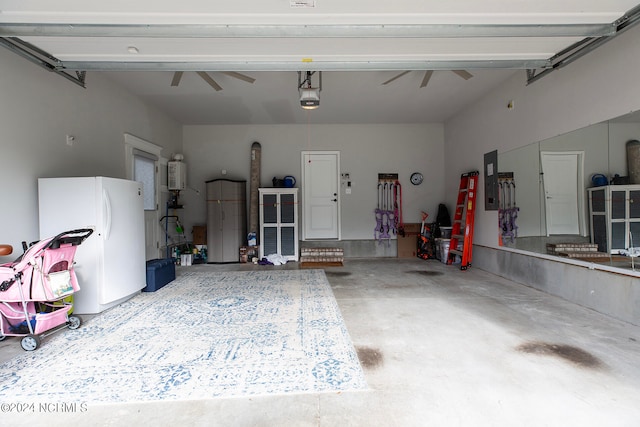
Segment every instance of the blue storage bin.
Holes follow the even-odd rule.
[[[175,267],[172,257],[167,259],[155,259],[147,261],[146,266],[146,287],[141,290],[144,292],[153,292],[161,288],[172,281],[176,278]]]

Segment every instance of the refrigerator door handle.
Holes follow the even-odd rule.
[[[103,230],[104,228],[103,240],[108,240],[109,238],[111,228],[112,216],[111,204],[109,196],[106,190],[103,188],[103,203],[105,216],[104,214],[104,219]]]

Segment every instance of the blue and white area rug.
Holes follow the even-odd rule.
[[[364,375],[331,289],[322,270],[285,270],[280,271],[230,272],[184,272],[172,283],[153,293],[143,293],[95,317],[76,330],[65,330],[44,339],[40,347],[0,365],[0,401],[46,401],[103,403],[120,402],[199,399],[275,394],[327,392],[368,389]]]

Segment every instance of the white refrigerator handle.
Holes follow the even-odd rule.
[[[112,218],[111,204],[109,196],[106,190],[107,189],[103,189],[103,203],[104,211],[103,222],[104,220],[103,227],[104,232],[103,235],[103,240],[108,240],[109,238],[111,228]]]

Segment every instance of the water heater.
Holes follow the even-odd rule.
[[[180,161],[169,161],[168,164],[168,170],[167,174],[168,178],[168,190],[186,190],[186,164]]]

